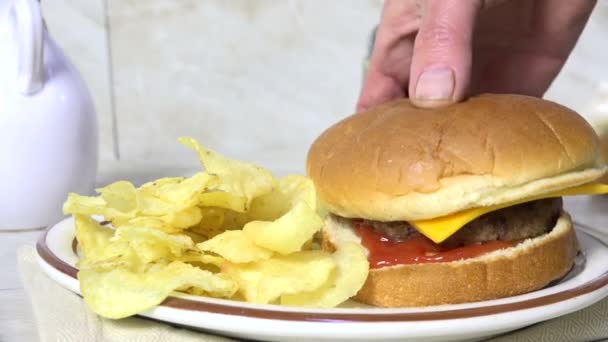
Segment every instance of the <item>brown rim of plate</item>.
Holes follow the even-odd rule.
[[[254,318],[290,321],[339,323],[371,322],[408,322],[459,319],[491,315],[534,308],[568,300],[591,292],[608,285],[608,270],[602,274],[588,282],[573,288],[539,297],[512,303],[498,304],[489,306],[426,312],[388,313],[377,312],[369,313],[325,312],[314,311],[282,311],[265,308],[254,308],[196,301],[183,298],[169,297],[162,302],[160,306],[170,307],[180,309]],[[57,270],[72,278],[77,279],[78,270],[60,259],[51,251],[46,242],[48,233],[54,225],[46,229],[37,242],[36,247],[38,253],[43,260]],[[72,242],[72,250],[75,251],[75,244]]]

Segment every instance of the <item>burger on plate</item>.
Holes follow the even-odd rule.
[[[320,201],[330,213],[323,229],[323,247],[330,250],[344,241],[356,241],[365,248],[370,264],[369,278],[355,298],[361,302],[384,307],[422,306],[471,302],[511,296],[539,289],[564,276],[572,267],[579,248],[570,216],[562,208],[562,196],[608,192],[608,187],[595,182],[608,171],[600,150],[599,139],[590,125],[575,112],[555,103],[527,96],[487,94],[471,98],[462,103],[438,109],[417,109],[406,99],[394,101],[348,117],[329,128],[314,142],[308,154],[307,171],[315,185]]]

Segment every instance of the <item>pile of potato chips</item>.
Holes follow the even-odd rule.
[[[97,190],[99,196],[91,197],[70,194],[64,206],[64,212],[74,217],[81,258],[78,264],[80,288],[85,301],[99,315],[110,318],[121,318],[142,312],[159,304],[175,290],[197,295],[242,300],[253,303],[321,307],[334,307],[356,294],[368,276],[368,260],[362,248],[355,244],[343,244],[332,254],[315,248],[314,237],[323,225],[322,211],[317,205],[315,192],[311,181],[305,176],[289,176],[276,180],[270,172],[254,165],[225,158],[200,146],[192,138],[181,138],[180,142],[196,151],[205,170],[187,178],[163,178],[137,187],[123,180]]]

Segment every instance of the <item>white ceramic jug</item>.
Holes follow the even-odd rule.
[[[78,73],[48,34],[42,17],[39,0],[0,0],[0,230],[10,230],[38,228],[54,223],[62,217],[61,207],[69,192],[92,193],[97,169],[98,145],[96,115],[90,94]]]

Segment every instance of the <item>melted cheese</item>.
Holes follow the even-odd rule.
[[[604,194],[608,193],[608,185],[592,183],[535,196],[529,197],[519,200],[496,205],[469,209],[449,215],[433,219],[414,221],[410,222],[418,231],[436,243],[441,243],[455,233],[467,223],[487,213],[500,209],[518,204],[540,199],[567,196],[583,195]]]

